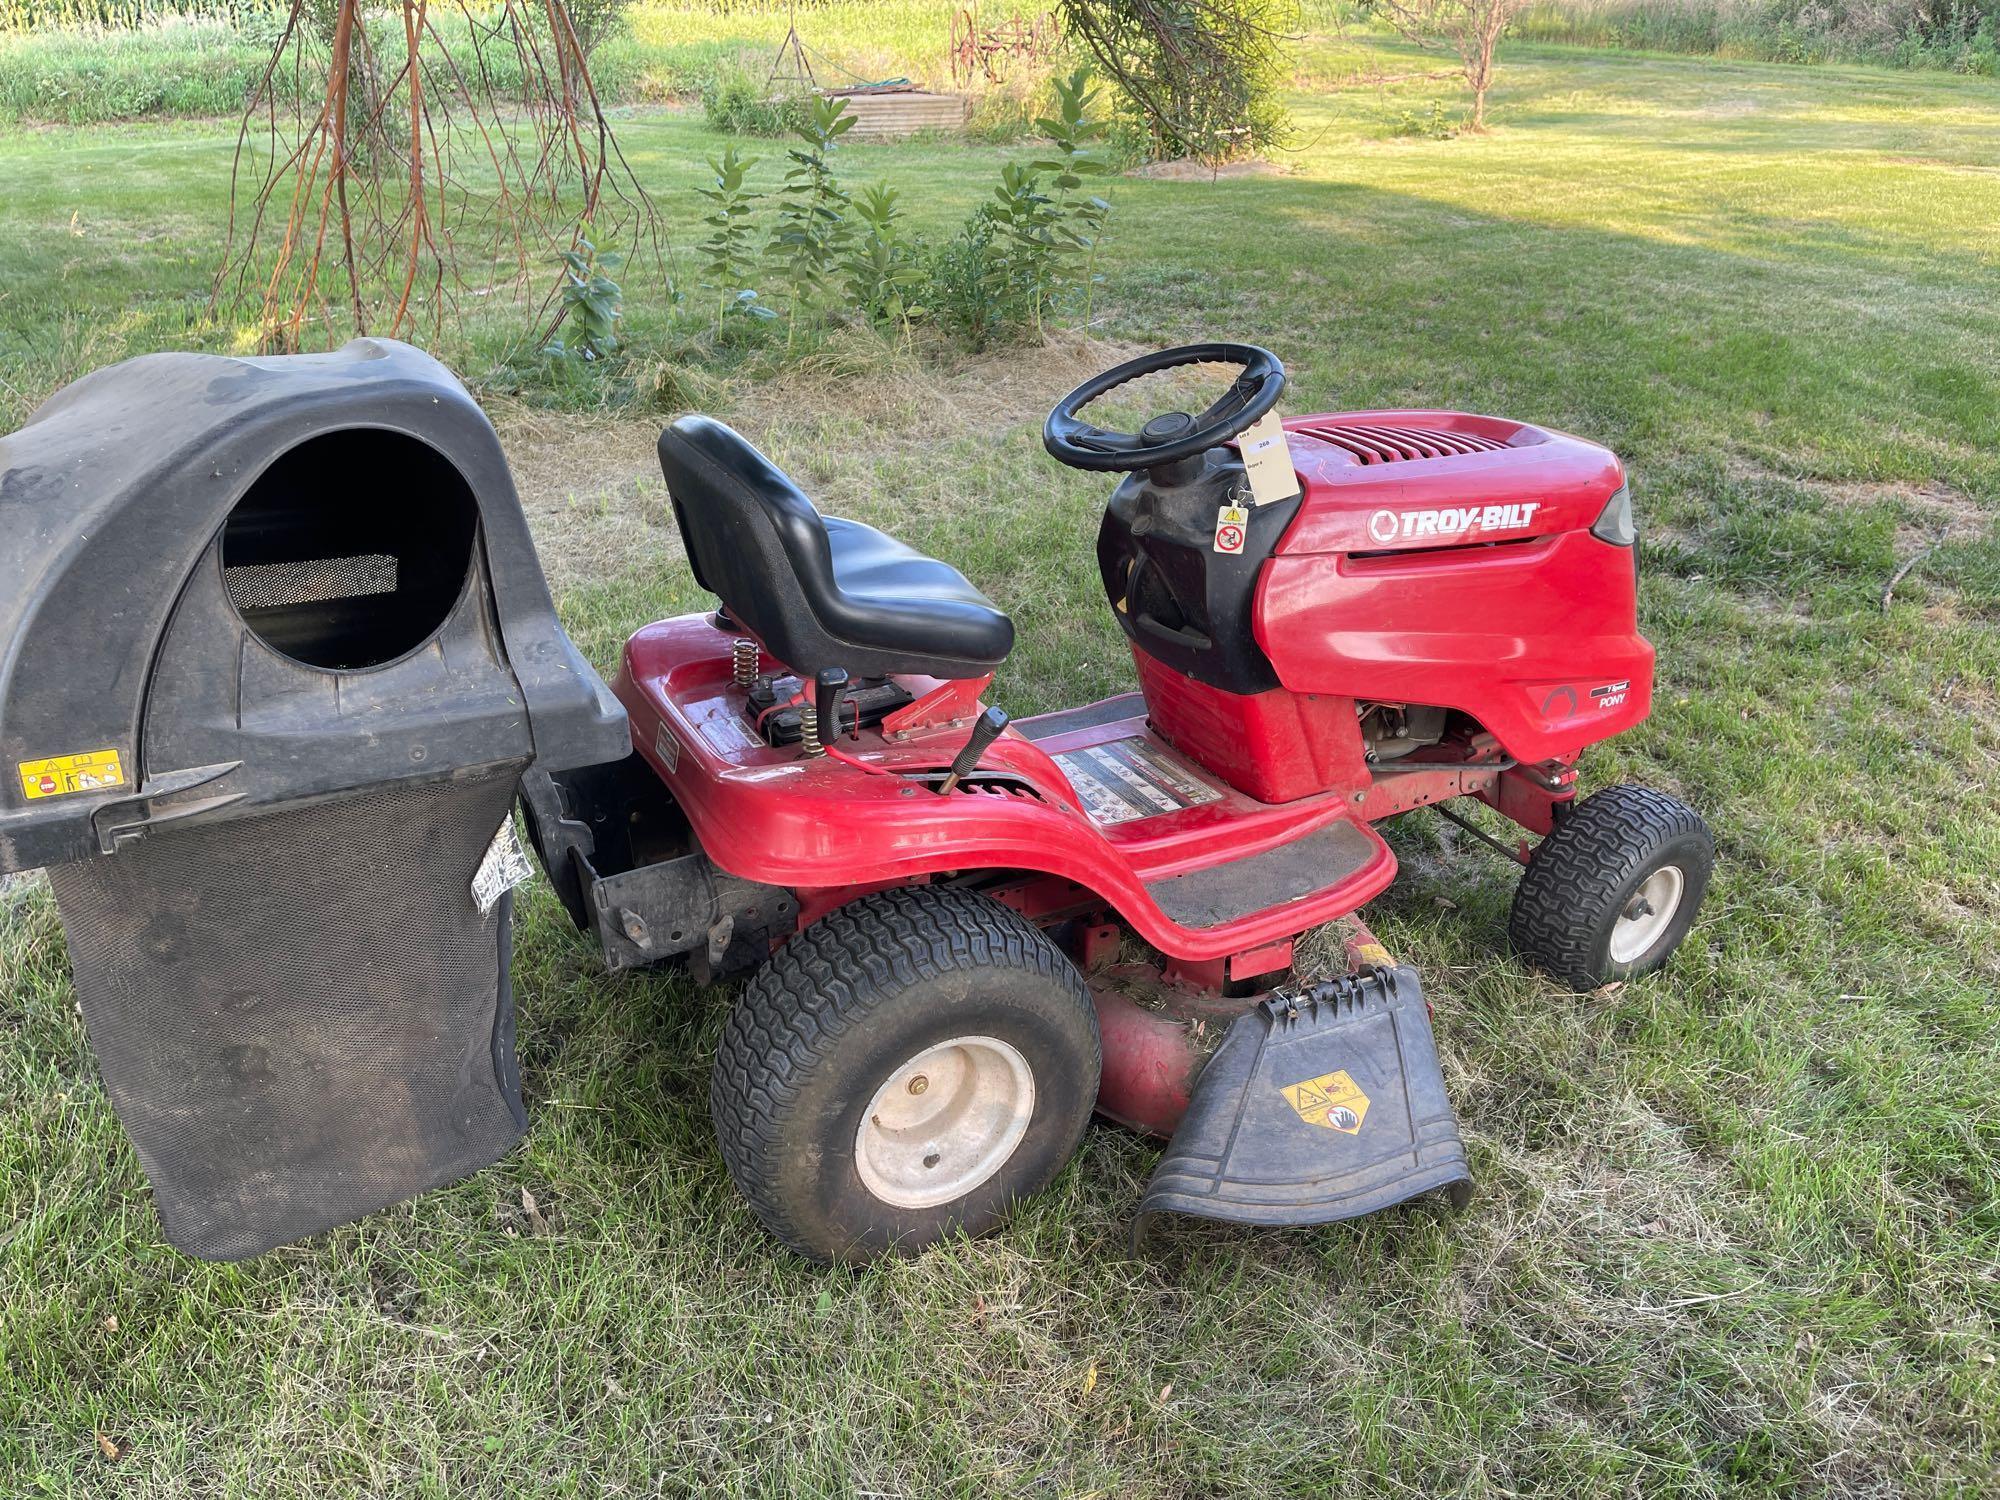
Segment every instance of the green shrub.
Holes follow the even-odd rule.
[[[1094,111],[1100,94],[1084,68],[1054,82],[1056,110],[1036,123],[1053,148],[1048,155],[1027,163],[1007,162],[991,201],[978,207],[956,236],[928,257],[923,300],[949,332],[974,351],[982,349],[1007,332],[1030,329],[1041,332],[1048,318],[1074,301],[1086,323],[1097,278],[1096,259],[1109,224],[1110,204],[1089,190],[1090,180],[1111,170],[1099,145],[1108,129]]]
[[[955,235],[930,250],[923,260],[923,303],[948,337],[973,353],[985,351],[1006,322],[1005,297],[1006,265],[994,242],[995,228],[993,216],[983,208],[975,211]]]
[[[1392,134],[1401,137],[1419,138],[1442,141],[1454,138],[1458,133],[1458,123],[1448,117],[1442,100],[1433,98],[1426,110],[1404,109],[1390,130]]]
[[[772,91],[742,67],[730,67],[719,72],[705,84],[701,93],[704,110],[710,128],[734,134],[784,139],[797,133],[810,122],[814,96],[806,92],[794,90]]]

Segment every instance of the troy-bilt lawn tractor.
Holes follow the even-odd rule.
[[[160,353],[93,373],[52,397],[0,451],[0,874],[48,867],[90,1040],[171,1242],[204,1258],[240,1258],[348,1221],[497,1161],[525,1131],[511,983],[511,890],[531,869],[512,836],[517,798],[557,893],[614,967],[681,961],[700,978],[751,975],[725,1026],[710,1097],[725,1160],[762,1221],[806,1256],[852,1259],[988,1227],[1063,1166],[1092,1110],[1171,1139],[1135,1222],[1166,1210],[1269,1225],[1328,1222],[1468,1181],[1420,986],[1352,917],[1397,867],[1375,824],[1412,809],[1475,797],[1531,832],[1511,932],[1526,957],[1579,988],[1658,967],[1694,920],[1713,854],[1700,819],[1669,797],[1627,785],[1575,800],[1575,757],[1648,712],[1652,650],[1636,632],[1632,521],[1619,463],[1604,449],[1519,423],[1438,411],[1276,418],[1283,368],[1261,348],[1213,343],[1142,357],[1089,381],[1055,407],[1044,438],[1056,460],[1119,479],[1096,544],[1106,593],[1137,664],[1137,691],[1013,723],[981,699],[1014,642],[1011,621],[953,568],[815,506],[739,435],[703,416],[674,421],[658,450],[693,571],[719,607],[638,631],[609,689],[561,631],[494,428],[447,370],[410,346],[363,338],[334,353],[254,358]],[[1117,434],[1087,424],[1081,408],[1139,376],[1199,363],[1242,371],[1216,403]],[[1300,937],[1346,918],[1345,962],[1301,957]]]
[[[1394,879],[1396,859],[1374,825],[1417,808],[1475,797],[1541,840],[1510,852],[1525,865],[1510,921],[1515,946],[1562,982],[1584,988],[1658,968],[1688,932],[1708,879],[1713,842],[1692,809],[1637,785],[1576,799],[1574,764],[1583,747],[1636,725],[1650,709],[1652,650],[1636,630],[1633,521],[1620,464],[1604,448],[1520,423],[1438,410],[1275,417],[1283,366],[1256,346],[1207,343],[1138,358],[1083,384],[1053,410],[1044,443],[1058,462],[1118,475],[1096,541],[1105,592],[1137,666],[1137,692],[1013,721],[981,699],[1013,643],[1012,622],[957,571],[864,525],[827,516],[741,436],[707,417],[682,417],[661,434],[659,456],[694,574],[719,608],[646,626],[629,640],[616,681],[635,749],[627,760],[525,778],[532,837],[563,901],[616,967],[682,959],[703,979],[747,973],[713,1068],[711,1106],[727,1166],[760,1218],[784,1243],[813,1258],[860,1258],[990,1226],[1064,1165],[1092,1111],[1171,1139],[1141,1208],[1262,1224],[1326,1223],[1470,1181],[1417,977],[1350,920],[1346,972],[1320,977],[1294,965],[1302,934],[1353,913]],[[1241,367],[1227,393],[1197,416],[1171,411],[1126,434],[1090,426],[1080,409],[1130,380],[1196,363]]]

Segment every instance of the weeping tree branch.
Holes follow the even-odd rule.
[[[551,333],[561,276],[552,269],[537,295],[537,268],[578,243],[588,225],[597,243],[615,240],[651,260],[664,282],[666,244],[660,214],[619,148],[588,67],[589,43],[611,0],[587,0],[591,25],[580,29],[564,0],[435,0],[450,25],[442,30],[431,0],[395,0],[366,10],[360,0],[293,0],[283,30],[243,115],[232,166],[228,227],[210,301],[214,313],[254,317],[262,347],[289,350],[307,345],[307,324],[321,325],[327,344],[351,334],[438,335],[461,322],[467,301],[505,291],[532,301],[537,336]]]
[[[1275,95],[1284,77],[1285,50],[1296,38],[1297,6],[1290,0],[1060,0],[1060,16],[1066,33],[1089,52],[1148,130],[1156,156],[1191,157],[1211,164],[1248,155],[1277,143],[1284,133],[1284,119]]]

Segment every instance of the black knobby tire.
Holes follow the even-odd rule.
[[[974,893],[939,887],[908,887],[869,895],[840,908],[793,937],[753,976],[726,1022],[711,1081],[711,1110],[724,1160],[737,1186],[764,1225],[790,1248],[815,1260],[862,1260],[888,1251],[915,1252],[960,1229],[975,1235],[1002,1222],[1015,1200],[1045,1187],[1072,1155],[1096,1101],[1101,1055],[1094,1005],[1075,967],[1041,932],[1016,913]],[[955,1200],[925,1207],[902,1207],[879,1198],[864,1184],[854,1158],[862,1115],[883,1083],[924,1050],[963,1036],[997,1038],[1025,1060],[1033,1076],[1033,1106],[1025,1134],[992,1175]]]
[[[1510,939],[1518,952],[1555,978],[1581,991],[1647,973],[1663,965],[1684,938],[1695,918],[1714,862],[1713,838],[1698,813],[1675,798],[1644,786],[1622,785],[1607,788],[1577,803],[1535,850],[1515,892],[1510,921]],[[1648,878],[1666,866],[1677,866],[1684,881],[1673,917],[1643,951],[1621,962],[1612,952],[1613,931]]]

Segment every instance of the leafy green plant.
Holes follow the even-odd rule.
[[[1053,298],[1058,270],[1055,230],[1057,219],[1054,200],[1043,188],[1043,174],[1031,164],[1003,163],[1001,181],[994,191],[995,203],[989,206],[995,231],[1003,243],[1000,277],[1000,305],[1011,320],[1031,324],[1040,332],[1044,309]]]
[[[1084,295],[1083,319],[1087,325],[1097,276],[1096,259],[1110,222],[1111,205],[1103,196],[1087,191],[1091,179],[1106,175],[1112,168],[1101,146],[1109,126],[1095,111],[1101,93],[1087,68],[1079,68],[1069,75],[1052,80],[1057,102],[1055,114],[1038,120],[1038,127],[1056,149],[1053,158],[1035,161],[1035,169],[1054,173],[1051,232],[1054,260],[1059,274],[1081,289]]]
[[[1028,163],[1006,163],[988,211],[1003,252],[1004,269],[998,280],[998,299],[1003,315],[1041,331],[1049,314],[1070,291],[1083,291],[1086,313],[1096,278],[1095,260],[1110,219],[1110,203],[1087,190],[1090,179],[1110,171],[1098,145],[1107,128],[1092,112],[1099,94],[1085,68],[1055,81],[1056,111],[1036,123],[1054,147],[1054,154]]]
[[[778,138],[795,134],[810,118],[813,96],[797,90],[776,91],[739,66],[721,70],[705,83],[701,91],[705,116],[711,128],[734,134]]]
[[[559,256],[563,271],[558,291],[562,310],[556,327],[574,330],[568,339],[552,339],[544,346],[547,353],[560,358],[577,358],[594,363],[617,349],[619,328],[623,315],[623,290],[612,274],[623,267],[624,257],[616,252],[600,251],[591,239],[592,229],[588,223],[582,225],[573,245]]]
[[[804,144],[788,150],[790,162],[767,252],[786,276],[792,290],[791,326],[795,332],[800,311],[818,306],[852,239],[852,226],[847,217],[850,202],[829,161],[840,137],[856,123],[844,99],[814,96],[807,119],[795,133]]]
[[[913,299],[924,278],[913,243],[902,229],[898,191],[883,182],[865,189],[852,203],[862,229],[847,258],[845,289],[854,306],[873,322],[907,325],[924,311]]]
[[[699,190],[713,207],[701,220],[711,233],[697,247],[708,287],[715,292],[717,326],[732,311],[765,320],[776,314],[759,300],[756,291],[750,287],[756,258],[753,217],[759,196],[747,188],[747,175],[759,158],[743,158],[731,144],[719,159],[711,158],[712,186]]]
[[[1405,107],[1392,125],[1392,134],[1401,137],[1419,138],[1442,141],[1454,138],[1458,133],[1458,123],[1446,116],[1443,100],[1433,98],[1425,111]]]
[[[935,247],[924,258],[923,300],[932,318],[957,342],[974,353],[984,351],[1006,322],[1004,287],[1007,267],[995,244],[995,216],[983,206],[973,212],[953,237]]]

